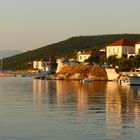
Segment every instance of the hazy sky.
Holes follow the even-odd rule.
[[[41,47],[44,45],[64,40],[72,36],[87,35],[92,35],[114,33],[140,33],[140,0],[0,0],[0,50],[11,49],[24,50],[22,51],[30,50]]]

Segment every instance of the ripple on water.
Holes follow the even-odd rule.
[[[0,78],[0,139],[5,140],[47,140],[45,139],[53,140],[60,140],[64,139],[71,140],[93,140],[93,138],[96,140],[120,139],[124,140],[131,139],[138,139],[140,135],[139,133],[140,127],[140,89],[138,86],[137,88],[128,86],[123,87],[112,82],[95,82],[88,84],[82,84],[77,81],[48,81],[34,80],[30,78]]]

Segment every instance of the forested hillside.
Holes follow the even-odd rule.
[[[75,55],[78,50],[88,50],[95,49],[97,50],[113,42],[123,38],[135,42],[140,40],[140,34],[117,34],[113,35],[112,34],[108,35],[103,35],[89,36],[85,36],[73,37],[68,39],[64,41],[49,45],[30,51],[4,59],[3,62],[3,68],[6,70],[18,70],[31,68],[32,66],[31,62],[34,60],[41,58],[47,59],[51,57],[58,57],[62,56],[67,57],[65,56],[70,57],[74,55]]]

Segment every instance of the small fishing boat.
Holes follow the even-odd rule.
[[[115,82],[119,83],[117,84],[125,85],[129,85],[130,83],[129,77],[127,76],[121,76],[120,78],[114,81]]]
[[[85,83],[86,82],[93,82],[95,80],[88,78],[83,78],[85,79],[81,79],[81,82]]]
[[[129,80],[129,84],[132,85],[139,85],[140,87],[140,74],[135,74],[137,75],[130,75],[128,76]]]

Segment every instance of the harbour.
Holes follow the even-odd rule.
[[[139,116],[140,110],[140,87],[138,86],[130,87],[132,86],[125,86],[119,85],[113,82],[100,81],[96,81],[87,83],[81,83],[78,81],[47,80],[37,80],[28,77],[24,78],[20,78],[14,77],[6,78],[0,77],[0,91],[1,89],[0,97],[0,120],[1,124],[0,131],[0,139],[7,140],[12,140],[10,139],[19,140],[29,140],[33,139],[35,140],[39,139],[44,140],[48,139],[51,140],[60,140],[64,139],[71,140],[83,140],[87,139],[89,140],[98,139],[102,140],[107,139],[115,139],[113,140],[121,139],[125,140],[130,139],[139,139],[140,120]]]
[[[129,0],[125,1],[119,0],[114,1],[112,0],[52,0],[1,0],[0,5],[0,12],[1,22],[0,29],[1,33],[0,48],[0,140],[139,140],[140,136],[140,34],[139,30],[140,21],[138,17],[140,0]]]

